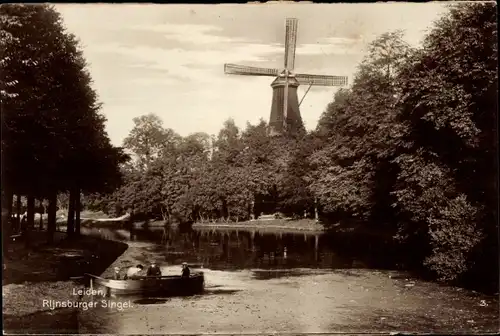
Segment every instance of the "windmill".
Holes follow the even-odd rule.
[[[302,119],[300,113],[299,107],[312,86],[342,86],[347,85],[347,76],[341,76],[318,75],[308,74],[294,74],[295,57],[297,34],[298,20],[294,18],[286,18],[285,46],[284,69],[254,67],[232,64],[224,64],[224,74],[254,76],[262,76],[277,77],[271,84],[273,91],[272,104],[270,118],[269,122],[271,135],[277,135],[282,134],[287,131],[292,131],[303,127]],[[308,88],[300,101],[298,100],[297,89],[299,85],[308,85]]]

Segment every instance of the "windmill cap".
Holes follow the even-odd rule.
[[[187,263],[185,262],[183,262],[182,265],[187,265]]]

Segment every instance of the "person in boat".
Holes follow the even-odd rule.
[[[114,279],[116,280],[120,280],[120,269],[119,267],[115,267],[114,270]]]
[[[139,264],[139,265],[131,267],[128,269],[126,275],[125,274],[125,279],[130,279],[136,277],[138,277],[142,275],[141,272],[142,272],[144,268],[143,266]]]
[[[189,278],[190,274],[190,270],[187,263],[185,262],[183,263],[182,264],[182,272],[181,277],[184,278]]]
[[[162,274],[160,268],[154,263],[152,263],[149,267],[147,271],[147,276],[161,276]]]

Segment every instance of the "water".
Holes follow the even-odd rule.
[[[235,270],[259,268],[270,269],[319,268],[350,268],[357,265],[353,258],[341,257],[336,254],[327,237],[319,233],[310,233],[300,234],[226,230],[222,231],[204,230],[188,230],[184,231],[178,229],[137,230],[132,232],[131,241],[147,241],[154,242],[164,258],[163,262],[169,264],[178,264],[184,261],[193,264],[200,264],[208,268],[218,270]]]
[[[168,229],[158,229],[123,231],[101,230],[93,233],[129,241],[130,248],[112,265],[122,267],[154,261],[164,265],[163,271],[170,273],[180,272],[180,264],[185,261],[197,268],[203,266],[207,286],[205,294],[186,298],[153,298],[132,300],[132,308],[123,310],[95,309],[79,313],[80,333],[241,333],[282,332],[312,333],[317,332],[348,332],[352,333],[401,331],[414,332],[490,332],[498,329],[498,299],[458,288],[443,286],[413,278],[409,274],[394,270],[384,263],[384,252],[367,243],[360,246],[319,233],[284,233],[259,231]]]
[[[215,269],[230,270],[258,268],[310,268],[333,269],[356,268],[392,269],[398,267],[400,261],[392,246],[384,242],[375,242],[368,240],[355,244],[350,241],[350,237],[341,237],[334,235],[317,232],[310,232],[290,233],[263,229],[257,230],[211,229],[196,229],[173,227],[167,228],[134,229],[123,239],[131,241],[149,242],[154,243],[158,250],[163,253],[162,261],[170,264],[185,261],[190,263],[201,264]]]

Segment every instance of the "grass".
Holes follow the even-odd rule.
[[[49,310],[42,305],[42,300],[57,300],[76,299],[73,295],[73,289],[81,286],[69,279],[73,276],[81,276],[85,272],[100,274],[127,248],[126,244],[113,241],[106,241],[98,238],[83,236],[77,239],[71,240],[66,239],[66,234],[59,232],[55,234],[55,242],[49,246],[45,242],[46,238],[44,232],[32,231],[29,238],[30,243],[27,247],[23,241],[11,241],[4,245],[3,298],[4,303],[3,308],[3,314],[18,317]],[[80,264],[71,258],[76,256],[81,260]]]
[[[3,286],[3,315],[20,316],[42,311],[49,310],[49,308],[43,307],[43,303],[42,300],[50,300],[63,301],[67,300],[74,301],[75,299],[74,295],[72,295],[73,289],[83,287],[72,281],[58,281],[56,282],[41,282],[34,285],[29,283],[15,284],[11,284]]]
[[[281,230],[314,231],[322,231],[324,230],[323,226],[312,219],[301,219],[297,220],[281,219],[274,219],[272,220],[261,220],[247,221],[235,223],[197,223],[193,224],[193,228],[223,228],[246,229],[266,229]]]
[[[104,213],[103,211],[95,212],[85,210],[80,213],[80,217],[82,218],[91,219],[106,219],[110,217]]]

